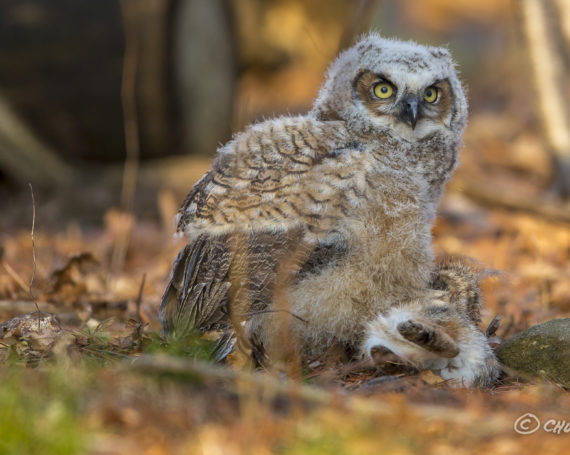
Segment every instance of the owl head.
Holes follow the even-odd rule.
[[[312,114],[323,120],[343,120],[351,130],[364,135],[390,134],[412,142],[437,133],[454,137],[460,137],[466,122],[467,102],[452,59],[448,49],[420,45],[410,41],[400,41],[383,38],[374,33],[365,36],[355,45],[339,55],[329,68],[326,80],[313,107]]]

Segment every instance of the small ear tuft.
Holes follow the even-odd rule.
[[[452,338],[441,328],[434,326],[430,326],[410,320],[400,323],[397,327],[398,332],[407,340],[429,351],[437,354],[443,357],[452,358],[459,354],[459,348]]]

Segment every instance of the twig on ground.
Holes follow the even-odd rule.
[[[24,281],[10,265],[4,261],[1,262],[1,263],[4,269],[25,293],[29,293],[29,288]]]
[[[40,329],[41,322],[40,318],[41,312],[37,304],[37,300],[33,292],[33,287],[36,273],[37,265],[35,243],[35,234],[36,212],[36,206],[34,193],[32,184],[28,183],[30,190],[31,197],[32,201],[32,223],[30,237],[31,235],[32,249],[32,256],[33,266],[29,284],[29,293],[30,297],[34,302],[36,310],[38,314],[38,332]]]
[[[146,273],[144,273],[142,277],[138,295],[136,301],[135,300],[136,306],[136,316],[139,321],[142,321],[141,310],[142,294],[143,296],[144,287],[146,279]]]
[[[33,301],[37,300],[33,294],[33,288],[36,272],[37,265],[35,247],[35,234],[36,212],[36,206],[34,193],[33,188],[31,183],[28,183],[30,190],[32,202],[32,224],[31,229],[32,253],[33,266],[32,273],[30,278],[29,287],[29,294]]]

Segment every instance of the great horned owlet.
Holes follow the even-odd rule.
[[[219,149],[211,169],[194,185],[179,211],[178,231],[186,235],[189,242],[178,255],[159,312],[164,333],[170,336],[181,335],[192,329],[221,332],[217,347],[217,358],[224,358],[237,344],[261,361],[279,345],[293,346],[306,358],[319,355],[335,342],[358,349],[366,355],[379,344],[421,368],[436,370],[443,376],[464,385],[488,384],[497,377],[493,354],[477,325],[478,301],[459,295],[454,280],[434,277],[435,266],[431,248],[431,225],[445,184],[456,166],[467,114],[466,98],[448,50],[388,39],[370,33],[333,61],[311,111],[303,116],[283,116],[252,125]],[[435,281],[445,284],[438,292]]]

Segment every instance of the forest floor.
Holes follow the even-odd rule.
[[[22,337],[0,346],[0,454],[227,454],[314,453],[363,454],[378,453],[407,454],[568,454],[570,434],[553,434],[542,429],[530,435],[518,434],[513,426],[519,417],[530,412],[542,420],[570,421],[570,394],[550,381],[535,380],[523,383],[506,377],[488,390],[454,389],[431,373],[401,375],[389,381],[379,379],[373,365],[321,365],[306,373],[303,381],[284,381],[266,373],[208,363],[209,342],[193,338],[174,346],[161,340],[157,312],[171,263],[183,241],[173,239],[170,218],[176,207],[173,196],[165,193],[159,199],[163,222],[135,219],[109,209],[101,228],[86,228],[73,221],[62,231],[42,225],[42,203],[38,203],[33,239],[29,225],[0,234],[0,321],[39,310],[55,314],[63,330],[47,356],[33,343]],[[501,317],[497,342],[537,323],[570,315],[570,222],[564,220],[564,211],[545,212],[544,207],[558,204],[547,195],[548,167],[537,138],[530,135],[512,139],[504,125],[493,125],[493,119],[478,118],[471,122],[462,165],[443,201],[434,230],[434,252],[467,255],[497,273],[482,282],[484,305],[482,329],[497,315]],[[538,201],[542,203],[506,210],[505,194],[515,194],[518,201]],[[126,231],[129,240],[125,256],[116,250]],[[497,201],[481,198],[481,191],[501,196]]]

